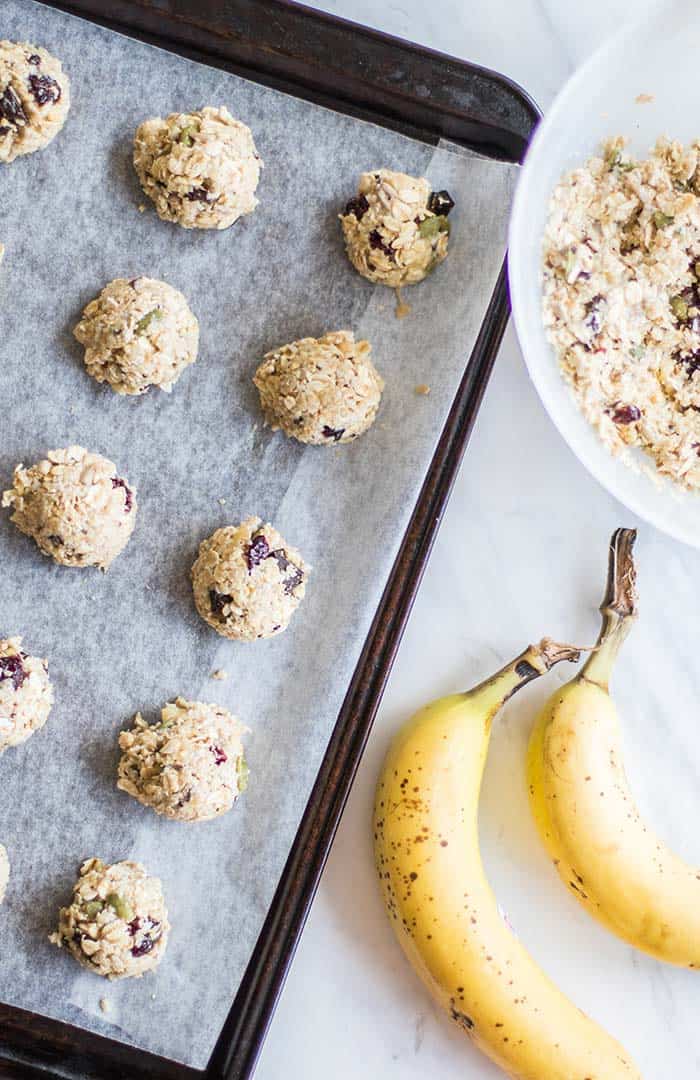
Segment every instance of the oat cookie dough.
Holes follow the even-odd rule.
[[[645,451],[647,459],[624,455],[626,461],[663,474],[685,489],[700,489],[700,140],[686,146],[661,138],[646,159],[636,160],[626,152],[623,138],[615,137],[604,144],[599,154],[564,177],[552,194],[543,242],[543,322],[565,376],[585,417],[596,428],[604,444],[615,454],[632,447]]]
[[[243,123],[233,118],[226,108],[207,107],[199,111],[148,119],[137,129],[133,154],[134,165],[144,192],[153,200],[158,215],[164,220],[176,223],[186,228],[229,228],[240,216],[253,212],[258,201],[255,195],[262,165],[254,143],[251,130]]]
[[[36,731],[43,727],[49,715],[53,702],[53,691],[46,661],[29,655],[21,649],[21,637],[0,639],[0,756],[8,747],[22,744]]]
[[[3,902],[9,880],[10,872],[10,864],[6,849],[1,843],[0,845],[0,904]]]
[[[192,578],[195,603],[201,617],[220,634],[228,638],[245,641],[271,637],[285,629],[303,598],[308,570],[299,552],[289,546],[277,530],[257,517],[251,517],[238,526],[221,527],[201,543],[198,556],[192,568]]]
[[[354,440],[371,426],[379,406],[384,383],[370,358],[371,345],[365,340],[356,342],[351,331],[338,331],[319,338],[306,338],[285,345],[266,354],[254,377],[267,423],[275,430],[281,429],[285,434],[305,443],[323,445]]]
[[[19,156],[39,150],[46,146],[63,127],[70,107],[69,80],[59,61],[44,49],[33,45],[2,40],[0,44],[0,162],[9,163]]]
[[[450,227],[448,215],[455,204],[447,191],[433,192],[428,180],[385,169],[361,174],[358,194],[350,199],[340,217],[348,257],[357,271],[370,281],[394,287],[419,283],[447,256]]]
[[[248,769],[243,753],[242,739],[243,727],[238,719],[221,706],[177,699],[162,708],[160,723],[150,725],[137,713],[132,729],[120,733],[119,744],[122,754],[118,768],[118,787],[161,815],[180,821],[206,821],[228,812],[247,785]]]
[[[165,282],[146,277],[116,279],[106,285],[98,297],[88,304],[74,330],[74,336],[85,348],[84,360],[87,372],[99,382],[107,382],[118,394],[141,395],[153,386],[169,392],[185,368],[196,360],[199,335],[199,325],[183,294]]]
[[[136,862],[124,861],[109,866],[96,857],[83,862],[70,906],[60,909],[58,930],[50,935],[50,940],[59,947],[65,946],[80,964],[95,973],[110,979],[138,977],[158,966],[166,948],[170,927],[160,881],[148,875],[143,866]]]
[[[3,493],[2,506],[13,508],[11,519],[22,532],[32,537],[42,552],[64,566],[95,566],[106,570],[127,544],[133,530],[137,511],[135,492],[118,473],[114,463],[79,446],[49,451],[46,459],[28,468],[18,464],[14,472],[13,487]]]

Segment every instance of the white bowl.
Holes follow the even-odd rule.
[[[631,152],[642,157],[662,134],[685,141],[700,137],[700,68],[698,61],[700,38],[700,5],[693,0],[662,3],[643,19],[630,25],[601,47],[568,81],[538,129],[524,163],[514,203],[509,235],[509,279],[515,325],[529,372],[547,412],[575,454],[598,481],[631,510],[667,534],[700,548],[700,495],[684,492],[671,482],[636,471],[606,451],[594,429],[586,422],[560,372],[554,351],[546,338],[541,319],[541,245],[550,194],[562,174],[585,161],[608,135],[628,135]],[[634,100],[641,94],[653,95],[652,103],[640,104]]]

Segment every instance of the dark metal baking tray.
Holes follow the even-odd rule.
[[[152,1080],[245,1080],[252,1074],[327,857],[443,513],[485,390],[509,315],[505,273],[502,269],[382,598],[346,696],[284,870],[238,992],[206,1069],[200,1071],[73,1026],[0,1003],[0,1076]],[[501,75],[284,0],[73,0],[72,4],[48,0],[53,6],[165,48],[345,113],[383,125],[435,146],[442,138],[510,163],[521,161],[540,114],[523,90]],[[417,90],[427,85],[431,91],[427,98]]]

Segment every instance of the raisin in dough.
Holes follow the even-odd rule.
[[[9,880],[10,872],[10,864],[6,849],[1,843],[0,846],[0,905],[4,899]]]
[[[79,446],[49,451],[46,459],[28,468],[18,464],[14,472],[13,487],[3,493],[2,506],[13,508],[11,519],[21,531],[34,539],[41,551],[60,564],[68,566],[96,566],[105,570],[127,544],[134,527],[137,509],[134,490],[118,474],[114,463]]]
[[[447,217],[454,204],[447,191],[433,192],[428,180],[385,169],[361,175],[358,194],[350,200],[340,218],[348,257],[357,271],[370,281],[394,287],[420,283],[447,255],[450,226]]]
[[[21,648],[21,636],[0,640],[0,755],[8,747],[21,744],[46,723],[53,703],[53,690],[48,675],[47,661],[26,654]]]
[[[70,906],[60,909],[58,930],[50,935],[50,940],[59,947],[65,946],[77,961],[92,972],[111,979],[138,977],[158,966],[166,948],[170,928],[160,880],[149,875],[139,863],[128,861],[108,865],[93,857],[82,864]]]
[[[201,543],[198,557],[191,570],[195,603],[201,617],[220,634],[228,638],[246,641],[270,637],[285,630],[304,595],[307,569],[299,552],[287,545],[282,536],[269,524],[263,525],[259,518],[251,517],[238,526],[221,527]]]
[[[132,729],[120,733],[119,744],[122,754],[118,768],[118,787],[158,813],[172,819],[184,821],[205,821],[226,813],[232,808],[239,794],[246,787],[248,771],[244,757],[241,736],[244,730],[239,720],[221,706],[177,699],[161,708],[161,722],[150,725],[137,713]]]
[[[176,223],[186,228],[228,228],[241,216],[252,212],[258,203],[255,194],[262,164],[256,150],[251,131],[245,124],[233,118],[226,108],[206,107],[200,111],[148,119],[136,130],[134,152],[134,165],[144,191],[154,203],[158,215],[164,220]]]
[[[185,368],[196,360],[199,334],[199,325],[183,294],[167,283],[146,277],[132,279],[116,279],[106,285],[98,297],[87,305],[73,334],[85,348],[84,362],[88,373],[99,382],[107,382],[118,394],[141,395],[154,385],[168,393]]]
[[[17,157],[43,148],[55,137],[64,125],[70,106],[69,80],[59,61],[42,48],[33,45],[2,40],[0,44],[0,162],[9,163]]]
[[[351,331],[337,331],[317,339],[307,338],[285,345],[266,354],[254,377],[266,421],[274,430],[281,429],[285,434],[305,443],[320,445],[351,441],[367,430],[374,420],[379,406],[384,383],[370,359],[371,346],[366,340],[356,342]]]

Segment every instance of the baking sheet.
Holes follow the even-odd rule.
[[[57,701],[45,729],[0,758],[0,839],[9,850],[13,873],[0,917],[0,999],[201,1067],[205,1066],[253,948],[370,624],[493,288],[503,256],[515,168],[416,141],[152,48],[27,0],[2,0],[0,37],[40,43],[61,58],[72,79],[73,106],[66,127],[49,149],[0,168],[0,239],[7,247],[0,275],[0,487],[9,487],[13,466],[43,457],[47,449],[78,443],[109,456],[138,491],[139,515],[132,541],[107,574],[56,567],[11,525],[7,511],[0,518],[0,635],[23,634],[26,649],[48,658]],[[115,789],[116,735],[138,709],[150,716],[177,694],[228,706],[249,726],[250,787],[233,811],[218,821],[190,826],[161,819]],[[251,126],[264,163],[257,211],[226,232],[185,231],[159,220],[140,192],[130,161],[132,134],[142,118],[222,103]],[[379,417],[368,434],[349,446],[305,449],[262,427],[251,377],[263,352],[287,340],[348,326],[368,340],[387,385]],[[71,331],[84,305],[114,276],[163,278],[184,292],[201,324],[200,356],[171,393],[126,400],[88,378]],[[266,642],[238,644],[217,637],[194,611],[188,574],[200,540],[216,528],[254,513],[272,521],[313,567],[305,599],[286,634]],[[456,199],[449,259],[424,284],[406,291],[412,314],[396,320],[393,293],[362,281],[344,257],[337,213],[355,189],[358,172],[380,164],[427,176]],[[94,854],[108,861],[135,857],[162,879],[174,932],[157,973],[111,985],[85,971],[46,941],[61,903],[67,902],[81,860]],[[210,680],[216,667],[229,671],[228,682]]]

